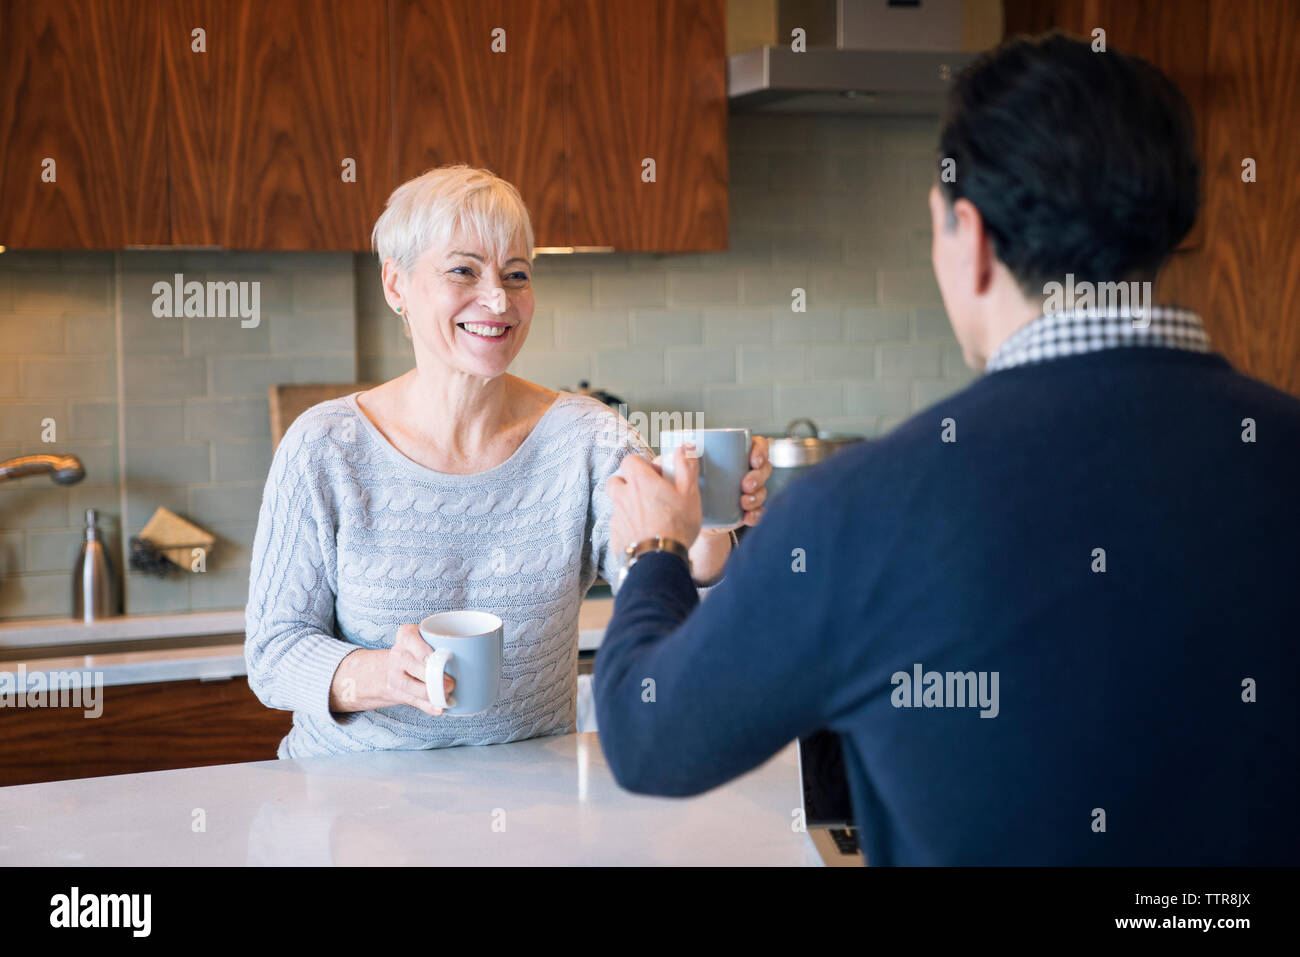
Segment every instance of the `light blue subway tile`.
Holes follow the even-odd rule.
[[[134,356],[129,354],[123,358],[124,370],[124,391],[126,400],[163,398],[176,399],[205,394],[207,386],[206,364],[203,359],[162,356]]]
[[[182,484],[209,481],[211,472],[209,447],[207,443],[191,443],[187,444],[145,445],[127,445],[125,453],[127,487],[167,484]]]
[[[594,270],[594,302],[597,307],[646,307],[663,306],[667,303],[668,273],[660,270],[650,271],[620,271]]]
[[[264,486],[263,482],[193,487],[189,489],[190,509],[194,523],[201,525],[205,522],[246,523],[256,523],[258,517]]]
[[[65,358],[27,359],[21,361],[21,390],[23,395],[32,397],[53,396],[72,398],[107,397],[116,395],[116,365],[113,359]]]
[[[848,306],[843,309],[845,339],[850,342],[871,341],[907,341],[910,337],[909,311],[905,308],[894,307],[890,308]]]
[[[633,341],[638,345],[655,345],[659,346],[680,345],[700,345],[703,339],[702,318],[698,312],[637,309],[633,311],[632,321]]]
[[[803,380],[806,374],[805,347],[801,345],[766,346],[762,345],[740,345],[739,350],[739,380],[742,384],[753,385],[789,380]]]
[[[838,384],[789,384],[783,383],[776,386],[776,410],[778,418],[789,419],[800,417],[836,416],[844,414],[843,395],[843,387]]]
[[[0,348],[5,354],[17,356],[49,355],[60,356],[65,354],[64,319],[57,315],[46,313],[0,317]]]
[[[557,345],[562,349],[590,349],[626,346],[629,342],[629,319],[625,309],[610,309],[566,312],[557,312],[555,332]]]
[[[857,379],[874,379],[875,369],[875,356],[874,347],[866,345],[837,344],[832,346],[814,345],[808,348],[809,375],[811,379],[832,379],[836,378]]]
[[[612,390],[620,396],[624,393],[620,390],[626,385],[658,385],[664,383],[664,354],[662,350],[635,349],[597,351],[594,355],[593,381],[604,388]]]
[[[123,409],[123,428],[126,440],[129,444],[156,444],[182,441],[184,437],[184,409],[182,404],[177,402],[127,402]]]
[[[841,340],[842,326],[841,316],[838,309],[811,309],[803,313],[784,313],[780,311],[774,311],[774,337],[777,344],[790,342],[803,343],[837,341]]]
[[[878,372],[881,377],[936,378],[942,374],[942,359],[943,345],[938,343],[884,343],[878,346]]]
[[[845,384],[845,413],[854,416],[899,416],[908,414],[912,409],[910,384],[905,381],[856,381]]]
[[[190,441],[217,441],[266,438],[270,438],[269,406],[267,398],[221,400],[199,399],[188,400],[185,405],[186,435]]]
[[[740,274],[737,270],[691,271],[672,272],[669,276],[669,303],[675,306],[734,304],[740,302]]]
[[[773,328],[772,311],[768,309],[743,309],[739,310],[710,310],[704,313],[703,322],[704,344],[718,346],[746,344],[767,344],[773,342]]]
[[[667,366],[668,382],[674,386],[703,386],[735,382],[735,350],[728,348],[700,348],[674,347],[667,350]]]

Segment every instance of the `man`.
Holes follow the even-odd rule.
[[[1300,401],[1237,373],[1212,350],[1197,315],[1153,306],[1140,293],[1195,220],[1198,174],[1190,112],[1178,91],[1150,64],[1055,36],[1010,42],[984,56],[956,80],[942,130],[932,209],[932,259],[945,306],[968,362],[986,375],[878,440],[848,449],[785,490],[730,560],[725,578],[700,605],[685,562],[671,550],[643,544],[622,585],[593,675],[601,742],[616,780],[633,791],[665,795],[699,794],[756,767],[795,739],[825,727],[841,735],[857,821],[868,864],[1270,864],[1298,862],[1297,630],[1300,614]],[[679,457],[676,486],[644,460],[631,456],[608,484],[622,541],[694,540],[700,521],[695,462]],[[1101,317],[1087,311],[1108,290]]]

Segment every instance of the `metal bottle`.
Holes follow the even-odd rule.
[[[114,576],[96,526],[97,512],[94,508],[86,510],[86,524],[84,542],[74,570],[73,585],[73,617],[88,623],[104,618],[114,617],[119,614],[117,603]]]

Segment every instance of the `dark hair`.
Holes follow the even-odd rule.
[[[940,134],[940,172],[946,157],[955,160],[954,182],[938,181],[947,206],[964,197],[979,210],[997,255],[1028,295],[1043,295],[1042,285],[1072,272],[1078,281],[1105,282],[1151,277],[1193,225],[1199,202],[1199,171],[1192,114],[1185,98],[1169,79],[1149,62],[1116,52],[1094,52],[1088,43],[1055,32],[1036,38],[1016,37],[981,55],[954,80]]]

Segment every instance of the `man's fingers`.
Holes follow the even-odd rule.
[[[616,474],[608,479],[605,486],[606,494],[616,510],[624,508],[624,499],[630,484],[622,477]]]

